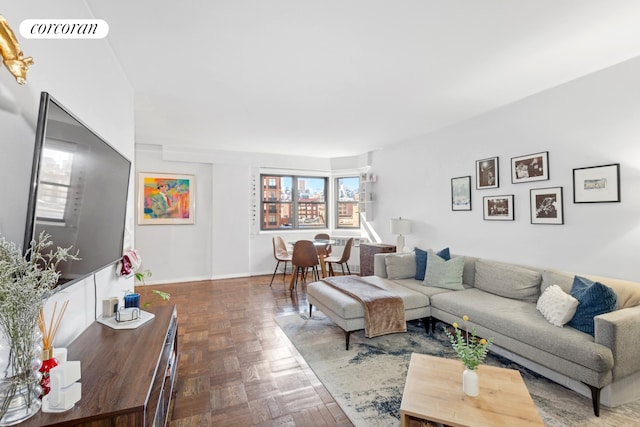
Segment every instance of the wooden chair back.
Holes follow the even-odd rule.
[[[320,246],[316,245],[316,249],[319,255],[328,256],[331,254],[332,250],[331,245],[327,244],[328,245]],[[314,236],[315,241],[316,240],[330,240],[330,235],[326,233],[319,233]]]
[[[353,243],[353,238],[349,238],[346,243],[342,254],[340,257],[334,256],[325,258],[325,262],[329,265],[329,275],[334,276],[333,264],[339,264],[341,267],[344,276],[344,267],[346,266],[349,274],[351,274],[350,269],[348,263],[349,258],[350,260],[351,251]]]
[[[349,258],[350,260],[351,251],[353,243],[354,238],[349,238],[346,243],[345,246],[344,250],[341,257],[339,261],[336,262],[340,263],[343,263],[348,262]]]
[[[292,261],[294,266],[305,267],[311,267],[319,264],[318,255],[316,248],[313,242],[309,240],[299,240],[294,244],[293,253],[293,257]]]

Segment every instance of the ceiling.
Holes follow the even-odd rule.
[[[161,1],[85,0],[95,18],[104,19],[110,26],[108,41],[135,91],[136,143],[325,157],[355,156],[437,130],[640,55],[640,2],[633,0],[446,0],[259,0]]]

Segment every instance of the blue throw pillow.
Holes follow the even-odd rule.
[[[415,248],[416,271],[415,280],[424,281],[425,275],[427,264],[427,251]],[[450,260],[450,253],[449,248],[444,248],[436,254],[442,258],[446,261]]]
[[[595,282],[583,277],[575,276],[571,290],[571,295],[578,300],[579,303],[574,316],[567,324],[567,325],[594,336],[594,317],[598,315],[610,312],[617,308],[617,296],[613,290],[599,282]]]

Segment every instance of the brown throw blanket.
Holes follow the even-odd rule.
[[[341,276],[329,277],[321,279],[327,284],[354,298],[362,303],[364,308],[365,330],[365,337],[370,338],[390,333],[401,332],[406,332],[406,322],[403,299],[382,288],[370,283],[358,276],[350,275],[348,276]]]

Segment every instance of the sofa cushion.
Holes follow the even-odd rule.
[[[464,290],[462,283],[462,274],[464,266],[464,257],[456,257],[447,261],[431,250],[429,250],[424,282],[425,286],[430,286],[454,290]]]
[[[444,292],[451,292],[451,290],[443,288],[429,286],[425,286],[424,281],[417,281],[412,278],[408,279],[399,279],[392,281],[395,283],[413,291],[423,294],[430,298],[432,296]]]
[[[474,287],[498,295],[514,299],[536,303],[540,294],[541,272],[509,264],[481,259],[476,262]]]
[[[578,300],[572,296],[567,294],[557,285],[551,285],[542,294],[538,300],[536,307],[539,312],[552,324],[556,326],[561,327],[574,317],[578,304]]]
[[[416,267],[415,280],[423,281],[425,277],[426,270],[427,264],[427,251],[417,248],[414,249],[416,260]],[[437,251],[437,255],[446,260],[449,260],[451,257],[449,248],[445,248],[438,252]]]
[[[475,280],[475,265],[478,258],[470,256],[465,256],[465,265],[463,271],[463,284],[473,287]],[[454,254],[452,257],[459,256]]]
[[[589,279],[579,276],[575,276],[571,291],[571,295],[577,299],[579,303],[575,315],[567,325],[594,336],[594,317],[598,315],[610,312],[617,308],[617,296],[613,290],[599,282],[595,282]]]
[[[565,272],[551,269],[552,270],[545,270],[542,275],[541,293],[544,293],[546,289],[550,286],[555,285],[559,286],[565,293],[570,294],[575,274]]]
[[[394,280],[395,279],[405,279],[414,277],[416,273],[416,258],[414,253],[403,253],[385,257],[385,261],[388,279]]]

